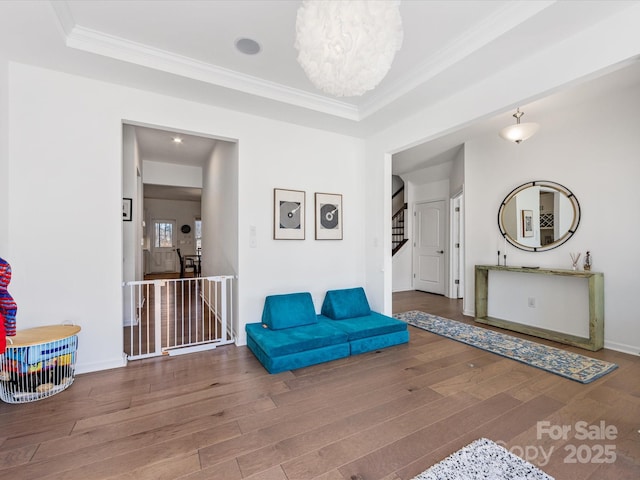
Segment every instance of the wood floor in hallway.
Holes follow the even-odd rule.
[[[125,368],[79,375],[70,389],[42,401],[18,405],[0,403],[0,477],[10,479],[96,479],[167,480],[171,479],[332,480],[407,480],[477,438],[484,437],[500,442],[516,452],[551,452],[548,463],[539,467],[559,480],[639,479],[640,470],[640,358],[608,350],[581,353],[618,363],[619,369],[587,386],[410,326],[410,343],[277,375],[269,375],[246,347],[225,346],[212,351],[132,362]],[[394,293],[394,311],[421,310],[455,319],[472,322],[461,314],[461,301],[418,292]],[[576,440],[575,424],[582,421],[591,426],[614,426],[617,432],[615,440]],[[539,431],[540,422],[572,429],[565,438],[553,438]],[[614,461],[606,464],[595,461],[599,446],[613,445]],[[571,449],[586,445],[576,463],[571,463]],[[541,455],[529,461],[540,466]]]

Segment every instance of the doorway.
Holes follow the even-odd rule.
[[[123,324],[141,328],[162,312],[155,300],[168,298],[162,307],[184,312],[179,323],[189,320],[182,329],[175,328],[176,337],[170,347],[204,341],[193,334],[208,330],[200,322],[208,315],[221,325],[219,312],[226,309],[229,313],[225,321],[231,335],[222,327],[223,334],[213,337],[234,341],[237,330],[238,223],[238,141],[128,122],[123,124],[123,199],[133,198],[135,215],[123,223]],[[208,293],[220,290],[212,287],[221,278],[228,278],[229,285],[225,286],[224,307],[216,303],[221,294],[210,299]],[[148,281],[155,287],[172,285],[173,291],[163,297],[159,292],[147,290]],[[178,248],[189,265],[198,267],[182,274],[178,253]],[[134,273],[129,265],[139,262],[144,267]],[[142,178],[137,182],[132,181],[134,170]],[[157,319],[152,324],[164,326],[167,322]],[[155,353],[161,342],[146,342],[154,344]],[[145,274],[153,274],[153,279],[145,280]]]
[[[417,203],[414,210],[414,232],[413,263],[414,289],[426,292],[444,295],[445,291],[445,271],[446,265],[445,261],[446,255],[445,243],[446,239],[445,230],[445,200]]]
[[[151,222],[152,234],[149,236],[151,245],[150,252],[150,260],[145,273],[161,273],[176,272],[176,255],[175,251],[176,239],[176,220],[154,219]]]

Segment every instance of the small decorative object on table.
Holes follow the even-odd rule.
[[[578,271],[578,263],[581,256],[581,254],[579,253],[570,253],[570,256],[572,260],[572,270],[576,271],[577,269]]]
[[[584,261],[583,268],[586,271],[590,271],[591,269],[591,265],[592,261],[591,258],[590,251],[587,251],[586,254]]]

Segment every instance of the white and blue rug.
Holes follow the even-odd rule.
[[[555,480],[533,465],[508,451],[499,445],[485,438],[481,438],[464,447],[417,476],[412,480]]]
[[[411,325],[454,340],[509,358],[582,383],[589,383],[612,371],[617,368],[616,364],[592,358],[519,338],[419,311],[412,311],[393,315],[394,317],[404,321]]]

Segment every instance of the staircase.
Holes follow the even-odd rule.
[[[392,206],[395,210],[392,219],[392,256],[396,254],[408,240],[405,237],[405,212],[407,208],[407,203],[404,202],[404,185],[392,195]]]
[[[405,209],[407,208],[407,204],[405,203],[402,209],[397,212],[392,218],[392,256],[396,254],[404,244],[408,241],[405,237]]]

